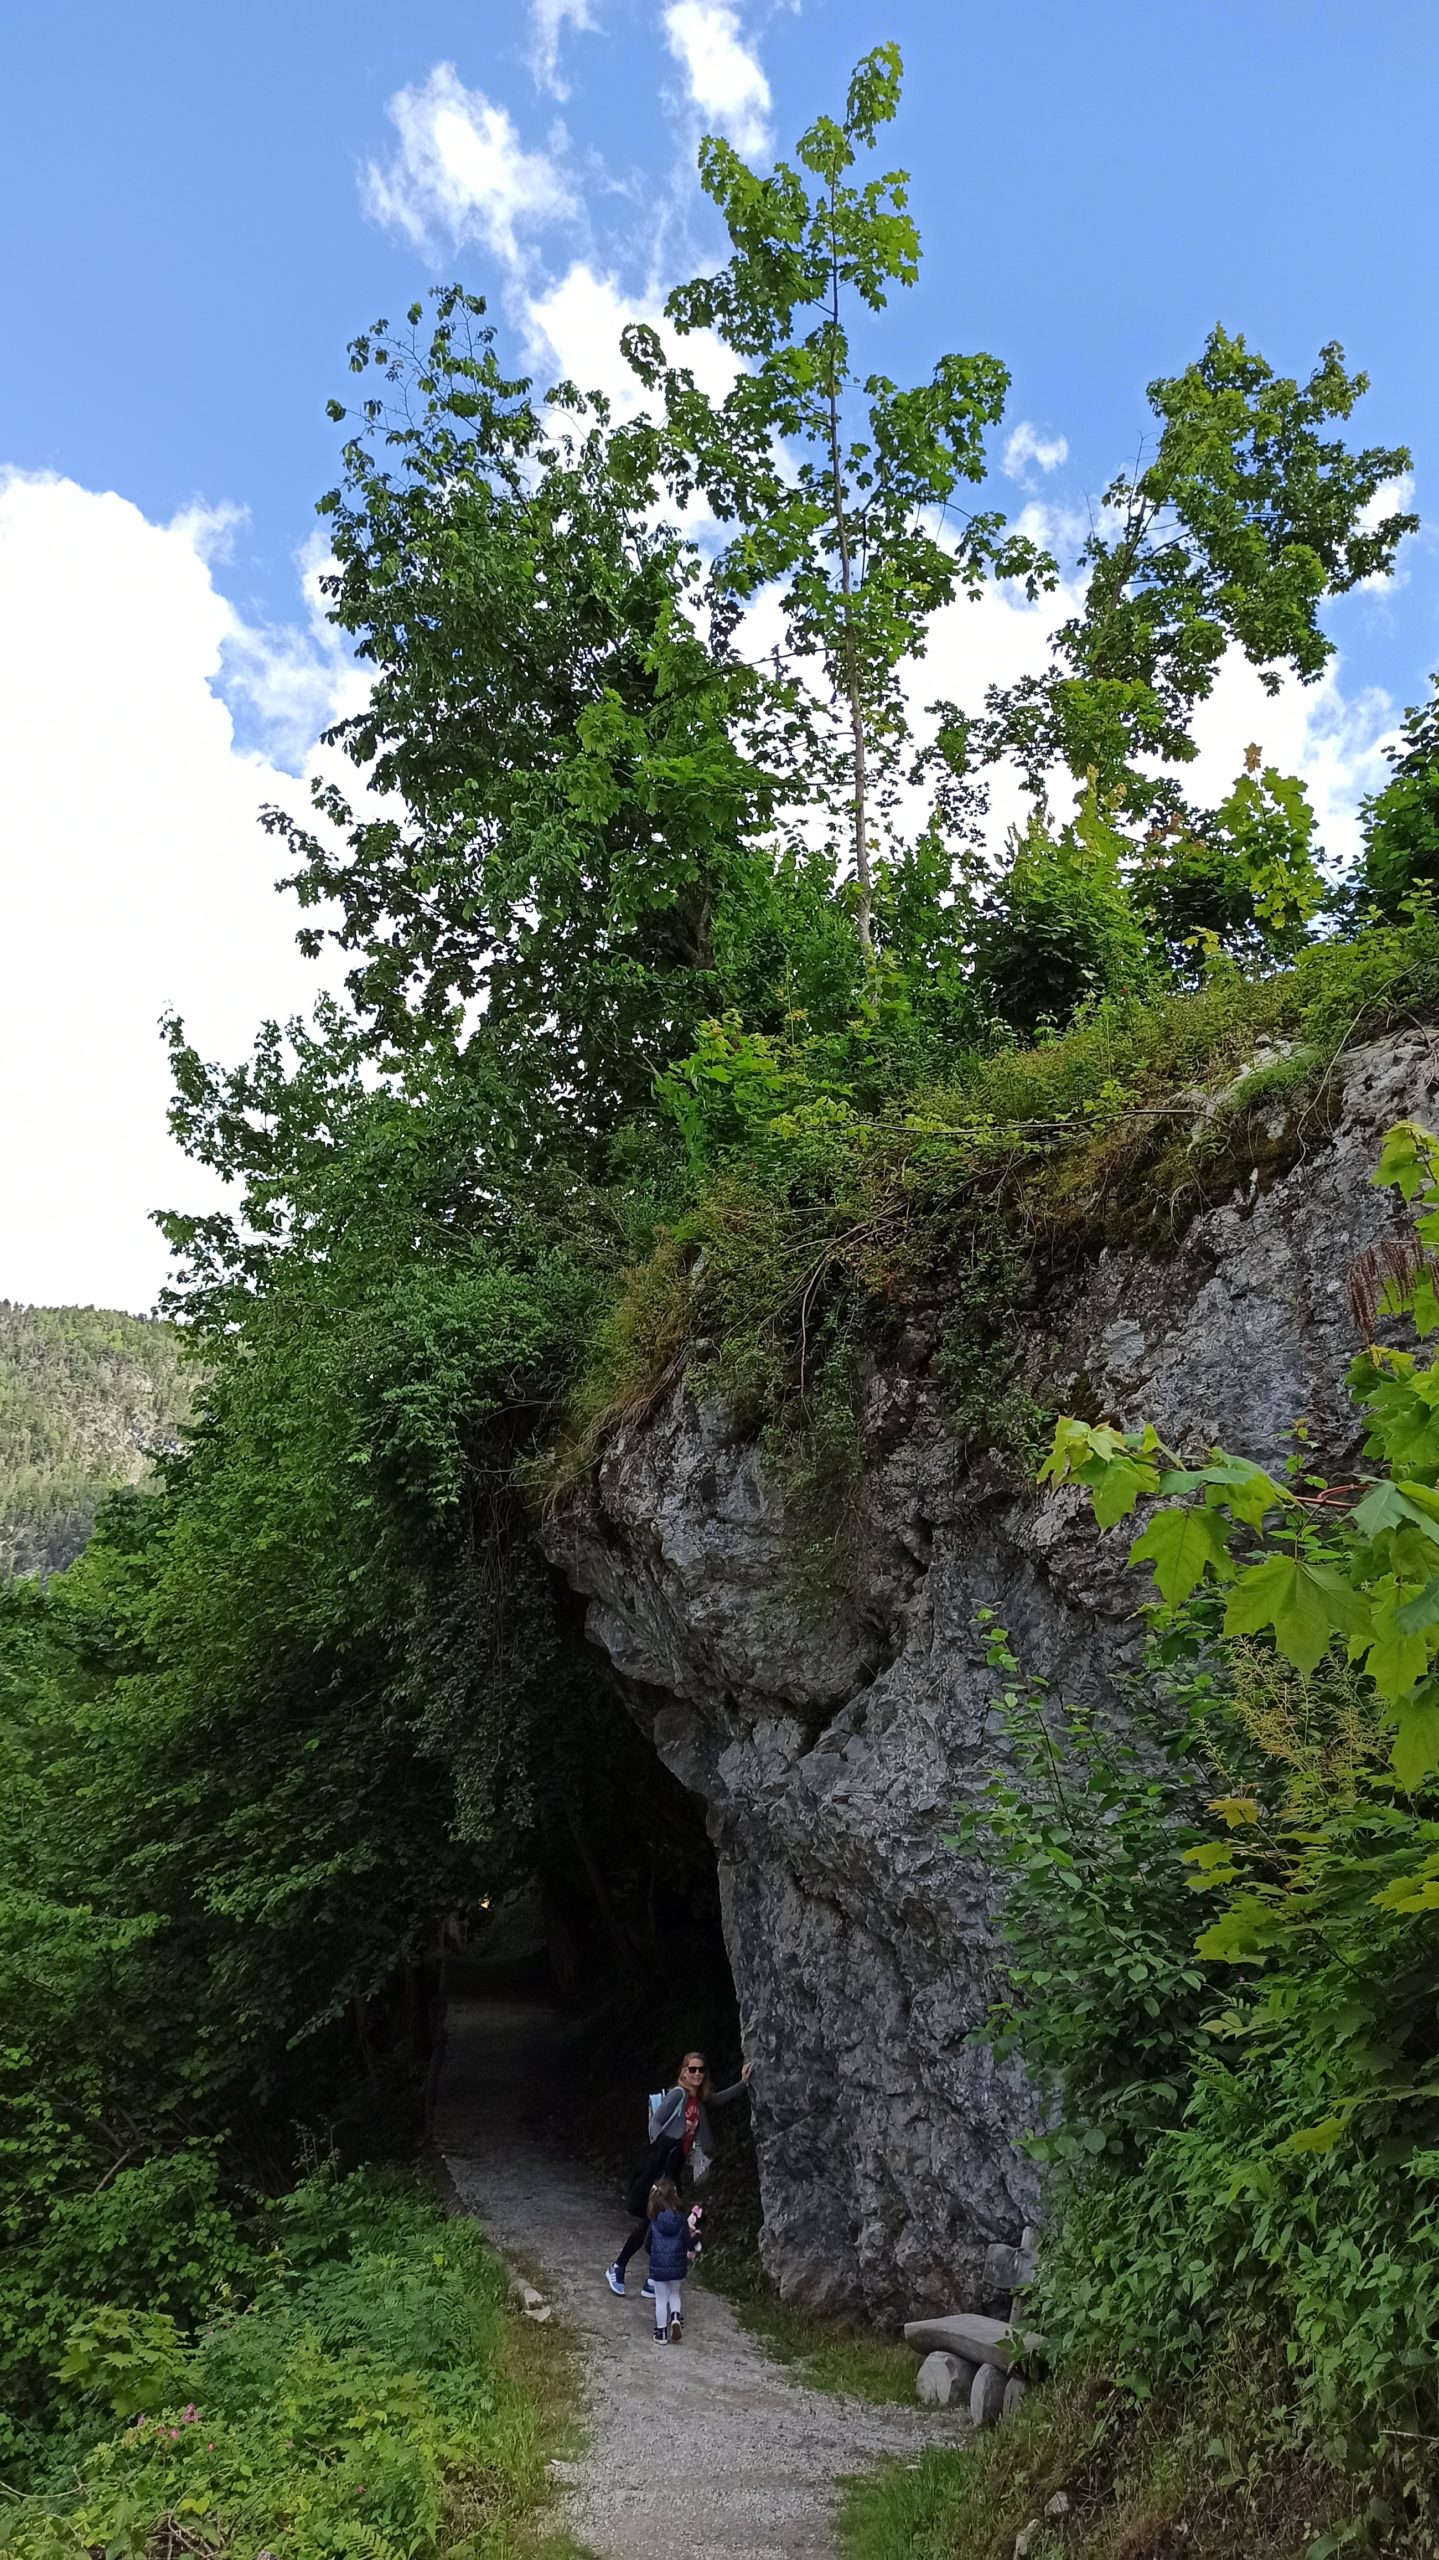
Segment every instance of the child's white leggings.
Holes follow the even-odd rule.
[[[657,2331],[667,2329],[670,2318],[681,2316],[681,2282],[654,2280],[654,2318]]]

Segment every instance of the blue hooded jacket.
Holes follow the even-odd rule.
[[[661,2282],[674,2283],[682,2281],[688,2273],[689,2230],[685,2216],[673,2208],[666,2208],[650,2223],[648,2241],[651,2277]]]

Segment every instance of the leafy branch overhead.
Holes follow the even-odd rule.
[[[1151,1425],[1130,1433],[1065,1417],[1058,1423],[1041,1482],[1084,1486],[1101,1527],[1112,1527],[1150,1497],[1182,1498],[1154,1513],[1129,1550],[1132,1563],[1149,1565],[1161,1606],[1176,1610],[1207,1582],[1225,1586],[1223,1633],[1234,1638],[1267,1632],[1282,1658],[1309,1676],[1336,1644],[1363,1670],[1393,1727],[1393,1763],[1400,1784],[1412,1786],[1439,1766],[1439,1361],[1375,1345],[1351,1364],[1351,1387],[1369,1426],[1364,1448],[1387,1471],[1338,1490],[1309,1475],[1281,1481],[1256,1464],[1215,1449],[1205,1465],[1186,1466],[1165,1449]],[[1416,1212],[1417,1257],[1394,1259],[1381,1296],[1385,1314],[1410,1314],[1421,1337],[1439,1328],[1433,1249],[1439,1244],[1439,1139],[1413,1123],[1389,1130],[1374,1180],[1397,1189]]]
[[[1158,430],[1151,459],[1112,481],[1080,558],[1084,603],[1057,633],[1051,669],[991,692],[977,736],[985,757],[1014,754],[1031,787],[1042,793],[1056,768],[1093,782],[1102,799],[1141,813],[1174,803],[1174,784],[1153,778],[1146,764],[1193,761],[1193,712],[1211,695],[1225,649],[1237,645],[1273,694],[1285,670],[1313,682],[1335,649],[1317,616],[1322,602],[1392,568],[1399,543],[1418,519],[1397,504],[1376,515],[1376,505],[1410,467],[1408,448],[1350,447],[1325,429],[1348,418],[1368,386],[1367,375],[1347,371],[1340,346],[1326,345],[1307,383],[1282,377],[1240,337],[1215,327],[1198,362],[1148,388]]]

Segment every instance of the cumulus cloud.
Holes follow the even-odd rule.
[[[658,330],[672,360],[686,365],[710,396],[721,399],[731,386],[738,370],[738,362],[710,331],[698,331],[681,340],[666,329],[661,296],[652,289],[630,294],[611,273],[598,273],[584,260],[573,262],[564,276],[527,300],[524,313],[528,360],[540,366],[547,358],[561,376],[574,382],[582,391],[603,391],[621,420],[643,408],[647,396],[623,357],[619,343],[623,328],[643,320]]]
[[[1382,689],[1348,690],[1340,657],[1313,686],[1286,677],[1272,699],[1239,649],[1231,649],[1220,664],[1213,693],[1194,718],[1197,761],[1174,770],[1187,797],[1209,807],[1224,798],[1243,767],[1247,747],[1258,744],[1264,761],[1304,779],[1318,820],[1318,839],[1331,865],[1353,860],[1360,847],[1359,802],[1388,778],[1383,749],[1396,733],[1396,705]],[[927,656],[908,676],[911,715],[922,726],[924,705],[938,698],[952,699],[969,712],[981,709],[989,683],[1007,686],[1024,674],[1044,671],[1051,632],[1083,604],[1080,585],[1069,583],[1029,604],[1019,590],[990,584],[976,603],[956,602],[935,617]],[[1030,803],[1015,775],[1001,768],[991,776],[987,843],[997,857],[1007,828],[1027,816]],[[1067,776],[1060,776],[1050,797],[1057,816],[1069,814],[1075,795]]]
[[[420,252],[433,257],[441,243],[454,247],[469,241],[482,241],[513,276],[528,265],[538,233],[576,220],[581,210],[564,165],[566,144],[562,129],[555,131],[546,150],[525,150],[508,110],[462,84],[452,63],[442,63],[420,85],[398,91],[386,109],[399,135],[399,148],[387,164],[368,163],[360,182],[364,210],[379,224],[400,231]]]
[[[530,67],[537,86],[561,101],[569,96],[569,88],[561,70],[560,53],[562,36],[567,27],[579,32],[598,32],[598,23],[586,0],[532,0],[531,21]]]
[[[1062,435],[1046,436],[1029,420],[1017,422],[1006,442],[1002,466],[1006,475],[1015,480],[1027,481],[1032,466],[1047,474],[1066,461],[1068,454],[1067,439]]]
[[[725,0],[672,0],[664,11],[663,22],[669,50],[684,73],[688,98],[702,120],[728,137],[743,155],[762,155],[769,147],[770,87],[758,59],[744,44],[738,11]]]
[[[285,696],[293,680],[316,727],[345,707],[360,679],[346,661],[318,678],[299,638],[279,634],[267,668],[265,635],[250,635],[215,584],[211,566],[234,528],[234,511],[190,509],[167,525],[151,524],[131,502],[53,476],[0,471],[0,839],[6,850],[6,932],[0,947],[0,1089],[13,1099],[0,1124],[0,1190],[7,1212],[0,1252],[0,1294],[44,1303],[85,1301],[147,1310],[166,1272],[166,1250],[146,1216],[152,1206],[214,1207],[217,1186],[182,1156],[167,1132],[168,1073],[156,1023],[174,1005],[208,1055],[243,1055],[260,1018],[306,1007],[317,980],[293,947],[298,911],[273,891],[278,852],[256,823],[265,802],[304,806],[304,790],[262,747],[238,748],[233,716],[217,689],[227,648],[247,652],[259,736],[265,706],[296,734]]]

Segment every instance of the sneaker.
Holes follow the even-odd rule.
[[[657,2327],[654,2333],[655,2343],[666,2343],[667,2338],[667,2334],[665,2329]]]
[[[671,2315],[668,2327],[668,2343],[681,2343],[683,2332],[681,2315],[677,2312]]]
[[[647,2277],[641,2289],[641,2297],[652,2301],[654,2297],[654,2284],[652,2278]]]
[[[605,2279],[612,2294],[623,2297],[626,2290],[624,2272],[615,2262],[605,2268]]]

